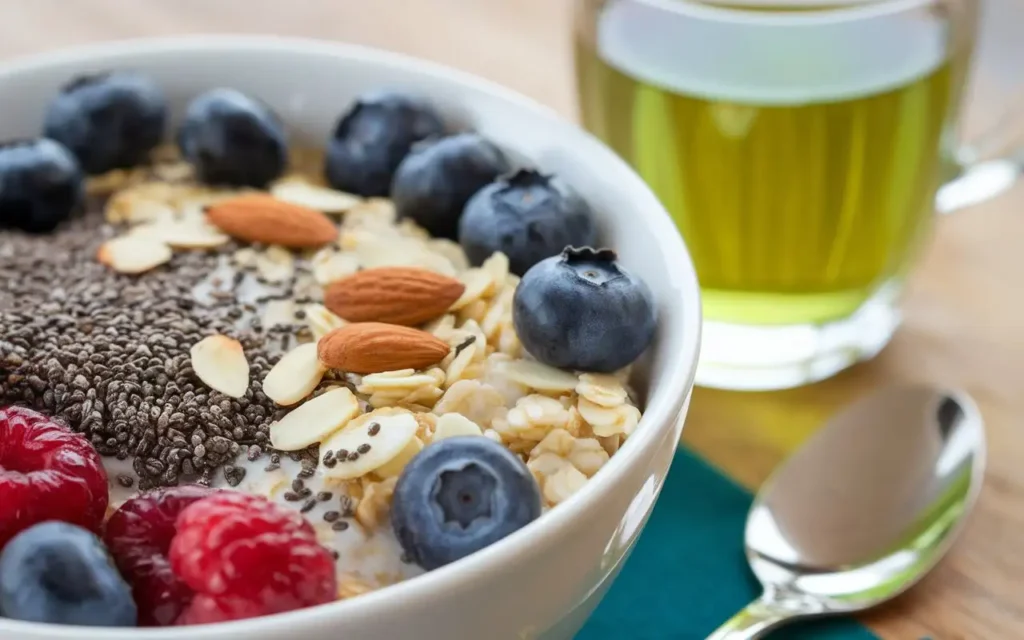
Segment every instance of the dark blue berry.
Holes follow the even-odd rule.
[[[0,228],[9,227],[36,233],[50,232],[60,223],[82,207],[84,194],[82,173],[73,154],[62,145],[50,139],[13,141],[0,145]]]
[[[136,626],[137,610],[129,587],[119,574],[101,541],[93,534],[74,525],[52,521],[36,525],[20,533],[8,542],[0,555],[0,616],[24,621],[87,626]]]
[[[376,92],[360,96],[356,102],[340,119],[328,144],[325,165],[325,176],[330,185],[339,190],[368,197],[388,196],[396,169],[416,142],[444,134],[444,124],[436,110],[428,103],[418,97],[390,92]]]
[[[163,138],[167,117],[167,101],[162,91],[152,79],[134,72],[119,71],[82,76],[65,85],[47,107],[44,122],[44,135],[65,145],[77,158],[83,170],[90,174],[97,174],[120,168],[135,166],[145,161],[149,153]]]
[[[587,203],[567,186],[552,178],[532,170],[521,170],[478,191],[467,204],[460,223],[459,241],[473,265],[478,265],[495,252],[500,251],[508,255],[511,271],[520,276],[541,260],[556,255],[568,245],[582,246],[595,244],[596,236],[592,213]]]
[[[392,503],[391,518],[394,531],[405,552],[415,563],[429,571],[471,554],[503,538],[536,519],[541,513],[540,491],[531,473],[519,458],[502,445],[482,436],[463,436],[443,439],[426,447],[405,467],[396,485]]]
[[[645,283],[632,275],[617,263],[615,253],[610,250],[576,249],[569,247],[558,256],[543,260],[527,272],[516,289],[513,300],[513,321],[517,334],[526,350],[540,361],[557,368],[605,373],[617,371],[636,360],[652,341],[656,327],[656,311],[652,295]]]
[[[410,218],[435,237],[457,239],[459,221],[466,204],[475,193],[511,169],[511,165],[503,152],[495,145],[477,134],[464,133],[434,141],[418,143],[398,167],[391,189],[391,195],[400,218]]]
[[[183,155],[194,167],[199,178],[206,183],[260,188],[281,175],[287,164],[286,131],[277,116],[264,104],[236,90],[220,88],[208,91],[195,98],[189,105],[177,136],[177,141]]]

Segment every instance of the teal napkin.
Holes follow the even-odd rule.
[[[681,449],[677,454],[657,504],[629,560],[592,617],[575,640],[701,640],[758,595],[758,585],[748,569],[742,550],[744,526],[751,495],[691,452]],[[779,629],[771,638],[782,640],[878,640],[874,634],[854,621],[835,619]]]

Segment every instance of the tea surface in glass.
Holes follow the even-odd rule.
[[[804,12],[735,9],[678,2],[592,2],[594,21],[579,26],[574,43],[582,123],[633,165],[661,199],[687,243],[701,281],[706,327],[702,382],[716,386],[756,387],[789,386],[823,377],[879,350],[898,322],[893,293],[929,227],[942,166],[950,157],[951,124],[959,71],[949,54],[947,22],[931,12],[871,12],[857,7]],[[664,11],[664,4],[680,6],[680,12]],[[863,10],[863,19],[840,17]]]

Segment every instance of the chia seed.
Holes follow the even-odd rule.
[[[334,522],[331,526],[332,531],[341,532],[347,530],[349,527],[349,523],[343,520],[339,520]]]
[[[332,523],[338,520],[342,516],[338,511],[328,511],[323,514],[323,519],[325,522]]]
[[[324,491],[320,491],[322,492],[317,493],[316,498],[318,501],[325,502],[330,500],[333,496],[332,492]]]
[[[373,422],[369,425],[368,432],[369,437],[375,436],[379,433],[381,428],[379,423]]]
[[[303,498],[295,492],[288,491],[283,494],[284,500],[291,502],[297,502]]]
[[[357,449],[357,453],[361,454],[365,454],[369,452],[371,449],[371,445],[370,445],[366,443],[360,445]]]
[[[32,235],[5,229],[0,235],[0,398],[0,404],[25,405],[55,417],[87,437],[101,455],[132,460],[139,490],[175,485],[182,481],[208,481],[223,467],[229,479],[239,474],[227,468],[247,446],[268,441],[269,425],[278,417],[279,407],[253,387],[237,400],[203,385],[192,369],[189,351],[193,345],[214,332],[238,338],[249,360],[251,380],[263,380],[280,351],[277,344],[252,331],[238,329],[239,306],[234,297],[198,296],[199,287],[239,245],[231,242],[212,251],[176,253],[167,265],[140,276],[120,275],[94,259],[99,245],[116,233],[105,221],[98,201],[87,214],[71,219],[51,235]]]
[[[304,503],[300,509],[300,513],[307,513],[312,510],[316,506],[317,502],[314,498],[310,498]]]
[[[471,335],[456,347],[453,357],[458,357],[459,354],[475,342],[476,338],[476,335]]]

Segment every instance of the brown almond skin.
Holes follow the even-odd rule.
[[[285,202],[266,194],[247,194],[218,202],[208,207],[206,214],[207,220],[227,235],[242,241],[279,245],[291,248],[317,248],[332,242],[338,237],[338,230],[328,217],[321,212],[303,206]]]
[[[407,326],[419,325],[443,315],[462,294],[466,287],[460,281],[425,269],[413,267],[380,267],[361,271],[331,283],[324,289],[324,305],[332,312],[349,322],[379,322]]]
[[[451,349],[447,343],[429,333],[413,328],[376,322],[350,324],[332,331],[322,337],[318,343],[318,358],[325,367],[361,374],[367,374],[411,368],[422,369],[439,362],[447,356]]]

